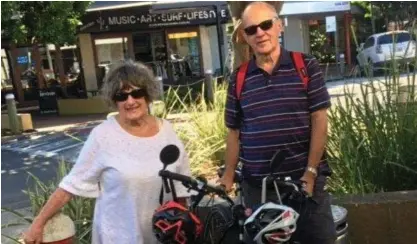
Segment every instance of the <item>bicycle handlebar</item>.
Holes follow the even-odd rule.
[[[160,171],[159,172],[159,176],[165,178],[174,180],[182,182],[182,184],[188,188],[190,188],[199,192],[205,191],[203,192],[206,194],[213,193],[218,195],[223,198],[224,198],[229,201],[230,200],[224,188],[225,187],[211,185],[203,178],[197,179],[184,175],[176,173],[166,170],[162,170]]]
[[[289,187],[287,186],[294,188],[295,191],[297,192],[301,192],[301,190],[300,190],[302,187],[302,182],[300,181],[285,181],[275,180],[276,184],[277,182],[277,186]]]
[[[195,180],[190,177],[183,175],[172,172],[166,170],[162,170],[159,172],[159,176],[166,178],[171,179],[182,182],[189,185],[196,185],[197,183]]]

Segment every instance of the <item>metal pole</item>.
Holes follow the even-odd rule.
[[[220,71],[222,75],[223,73],[224,65],[223,54],[223,50],[222,46],[224,42],[223,41],[223,34],[220,21],[220,12],[217,5],[214,5],[214,6],[216,13],[216,18],[217,22],[216,27],[217,27],[218,43],[219,54],[220,64]]]
[[[160,99],[163,100],[164,100],[164,89],[163,85],[164,87],[163,81],[163,77],[159,76],[158,75],[157,80],[160,86]]]
[[[213,84],[213,74],[212,70],[206,70],[205,75],[205,83],[206,97],[209,103],[213,103],[214,101]]]
[[[335,33],[335,50],[336,56],[335,54],[336,60],[336,65],[337,69],[339,72],[340,75],[340,65],[339,60],[340,62],[339,52],[339,48],[338,33],[337,20],[336,22],[336,29],[334,33]]]
[[[20,132],[20,128],[16,105],[15,98],[14,94],[10,93],[11,94],[7,94],[5,98],[6,98],[7,107],[9,123],[9,126],[13,134],[19,134]]]
[[[341,52],[339,60],[340,64],[340,73],[343,78],[345,75],[345,55],[342,53]]]

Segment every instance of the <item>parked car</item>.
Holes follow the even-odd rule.
[[[387,63],[393,61],[393,59],[397,60],[399,64],[402,63],[410,63],[414,60],[416,52],[416,42],[408,31],[391,31],[389,32],[380,33],[369,36],[365,42],[361,44],[358,50],[357,60],[361,69],[367,69],[372,76],[376,70],[384,68]]]

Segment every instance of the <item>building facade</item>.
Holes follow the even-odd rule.
[[[222,73],[223,61],[227,54],[227,36],[225,32],[225,25],[230,19],[226,2],[192,2],[169,4],[171,3],[129,2],[120,2],[104,6],[92,6],[82,20],[83,24],[79,29],[78,37],[86,86],[87,91],[95,91],[99,89],[107,65],[113,62],[127,58],[145,63],[152,68],[156,76],[163,78],[164,83],[182,84],[203,77],[205,72],[209,70],[218,74]]]
[[[227,28],[232,24],[226,1],[205,2],[177,1],[140,2],[136,1],[97,1],[92,4],[82,18],[82,24],[77,31],[78,45],[68,50],[69,54],[67,69],[76,65],[81,72],[82,82],[82,88],[86,91],[88,96],[94,96],[100,88],[108,64],[126,58],[143,62],[153,69],[156,76],[161,76],[165,84],[186,84],[202,78],[205,72],[209,70],[218,75],[224,74],[229,65],[230,57],[230,46]],[[312,52],[310,37],[312,29],[320,26],[327,25],[326,17],[334,17],[335,22],[334,31],[327,33],[329,38],[333,38],[333,43],[329,44],[330,51],[337,56],[344,53],[345,61],[349,65],[356,57],[351,42],[350,23],[352,15],[358,12],[353,5],[346,1],[305,1],[301,2],[285,2],[280,15],[284,22],[284,31],[280,41],[286,49],[308,53]],[[27,96],[26,90],[34,91],[29,94],[37,93],[37,86],[33,84],[33,90],[27,89],[27,80],[19,81],[20,86],[13,82],[13,72],[22,72],[28,67],[32,66],[31,56],[28,48],[19,49],[11,60],[6,57],[5,52],[12,56],[9,47],[4,46],[2,42],[2,73],[10,75],[2,75],[2,91],[8,92],[14,90],[25,89],[25,100],[32,100],[32,96]],[[47,57],[43,57],[43,66],[46,70],[49,65]],[[77,63],[72,56],[78,57]]]

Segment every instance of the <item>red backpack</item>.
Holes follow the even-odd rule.
[[[309,83],[310,79],[308,75],[302,55],[302,53],[298,52],[290,52],[295,68],[301,79],[303,83],[305,89],[307,89],[308,81]],[[240,66],[237,74],[236,87],[236,91],[237,99],[239,100],[240,98],[244,83],[249,63],[250,62],[246,62]]]

